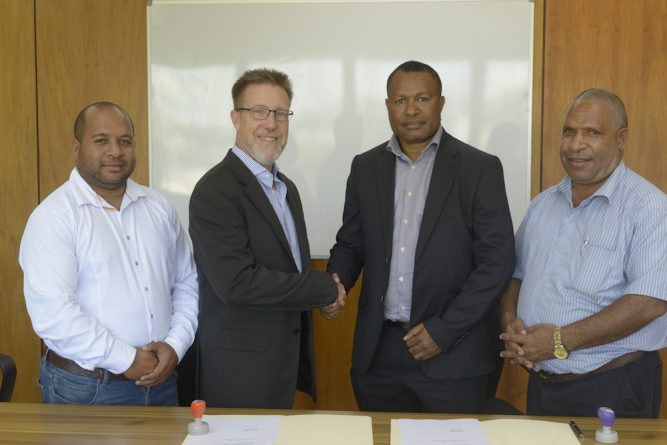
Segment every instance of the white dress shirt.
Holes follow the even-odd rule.
[[[24,289],[26,304],[35,332],[42,338],[49,349],[89,370],[99,367],[118,374],[123,373],[132,365],[137,349],[152,341],[164,341],[174,348],[180,360],[192,343],[197,326],[198,306],[197,276],[191,248],[174,210],[162,195],[131,180],[127,181],[126,191],[119,211],[110,205],[93,190],[74,168],[69,180],[50,195],[35,209],[28,222],[21,243],[19,261],[24,272]]]

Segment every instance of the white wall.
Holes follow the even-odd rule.
[[[298,2],[254,4],[154,2],[149,8],[149,45],[151,97],[151,185],[167,194],[176,206],[186,228],[189,195],[199,177],[224,157],[236,137],[228,115],[232,107],[230,89],[235,80],[247,69],[264,66],[285,70],[293,79],[295,94],[288,146],[278,163],[282,172],[295,181],[302,196],[313,256],[327,256],[341,221],[345,184],[352,156],[389,139],[390,133],[384,102],[386,77],[399,64],[412,58],[432,65],[441,75],[446,103],[442,121],[447,131],[474,146],[501,157],[515,229],[522,218],[529,203],[532,4],[527,0],[458,1],[430,2]]]

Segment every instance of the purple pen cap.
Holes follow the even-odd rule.
[[[615,415],[614,411],[610,408],[606,407],[598,407],[597,414],[601,421],[603,427],[610,427],[614,424],[615,420]]]

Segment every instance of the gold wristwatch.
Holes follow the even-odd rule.
[[[560,359],[567,359],[569,355],[569,352],[564,346],[561,339],[561,327],[556,327],[554,331],[554,354],[555,358]]]

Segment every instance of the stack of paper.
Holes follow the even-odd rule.
[[[272,416],[248,416],[204,415],[202,419],[209,424],[209,433],[201,436],[188,435],[182,445],[335,445],[373,445],[371,417],[365,416],[341,415],[314,415]]]
[[[522,419],[500,419],[481,422],[475,419],[429,420],[403,419],[393,419],[391,425],[391,445],[398,445],[530,445],[580,445],[568,424],[564,423]]]

